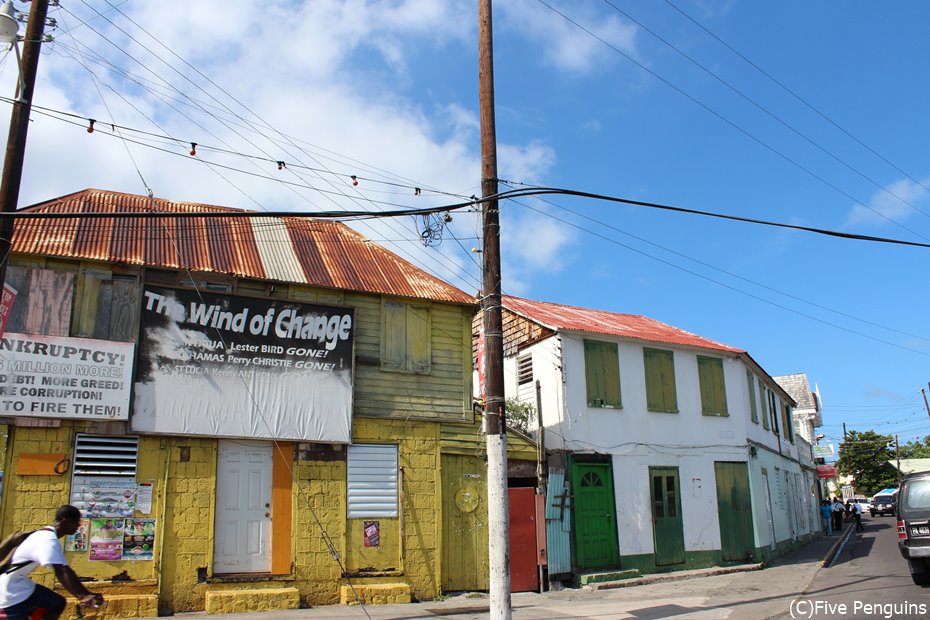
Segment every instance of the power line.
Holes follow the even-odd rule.
[[[663,77],[647,66],[549,4],[544,0],[536,0],[541,4],[557,14],[590,36],[596,39],[616,53],[622,56],[667,86],[671,88],[722,121],[788,163],[830,188],[854,202],[873,212],[880,217],[920,238],[930,241],[930,239],[877,211],[842,189],[751,133],[684,90]]]

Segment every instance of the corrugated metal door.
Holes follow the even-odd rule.
[[[565,480],[565,472],[563,468],[550,467],[548,474],[548,481],[546,507],[546,528],[549,576],[571,573],[570,534],[571,529],[570,510],[570,496]]]
[[[724,561],[751,561],[754,557],[754,537],[753,518],[749,487],[749,480],[746,462],[715,462],[715,476],[717,491],[718,518],[721,536],[722,556]]]
[[[442,546],[442,592],[488,590],[489,586],[487,487],[485,465],[483,461],[475,457],[443,454],[441,460],[443,541]]]
[[[509,488],[508,492],[509,504],[509,532],[511,583],[511,592],[534,591],[538,589],[538,568],[536,538],[535,503],[535,488]]]

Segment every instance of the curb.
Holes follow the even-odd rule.
[[[594,590],[614,589],[665,582],[672,582],[705,577],[760,570],[764,568],[763,563],[757,563],[728,567],[720,567],[693,572],[663,573],[619,581],[590,584],[584,588]]]
[[[854,531],[855,525],[850,522],[843,533],[835,543],[831,547],[820,563],[822,568],[830,565],[841,547],[847,540],[852,532]]]

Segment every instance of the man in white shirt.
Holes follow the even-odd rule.
[[[852,506],[852,512],[856,525],[856,531],[864,531],[864,528],[862,524],[862,507],[860,503],[854,500]]]
[[[87,590],[65,560],[59,538],[75,533],[80,525],[81,513],[75,506],[65,505],[57,509],[54,525],[34,532],[25,539],[13,553],[9,570],[0,576],[0,605],[8,620],[27,620],[34,611],[45,609],[44,620],[57,620],[67,604],[65,598],[49,589],[32,581],[28,576],[37,566],[52,566],[58,581],[84,606],[100,606],[103,602],[103,597]]]

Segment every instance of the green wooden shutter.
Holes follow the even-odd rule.
[[[386,370],[400,371],[406,368],[406,333],[407,311],[405,305],[398,302],[384,301],[382,305],[381,361],[381,369]]]
[[[672,351],[643,348],[647,403],[648,411],[678,413],[674,368],[674,355]]]
[[[587,402],[588,406],[597,407],[621,407],[621,400],[619,366],[617,344],[585,340],[584,344]]]
[[[769,402],[769,412],[771,416],[771,424],[773,432],[777,435],[780,434],[778,416],[778,409],[774,392],[770,391],[768,392]]]
[[[747,369],[747,382],[748,386],[750,407],[751,421],[757,424],[759,423],[756,397],[755,382],[754,377],[751,371]]]
[[[794,443],[794,437],[792,419],[790,408],[788,405],[783,405],[784,427],[785,431],[784,433],[791,443]]]
[[[760,380],[760,399],[762,419],[763,428],[767,430],[770,429],[768,409],[768,403],[767,389]]]
[[[431,370],[431,314],[428,306],[420,306],[408,305],[406,321],[407,331],[406,353],[407,369],[419,374],[429,374]]]
[[[724,416],[728,415],[722,360],[718,358],[713,358],[697,356],[702,407],[702,414],[707,415],[713,415]]]

